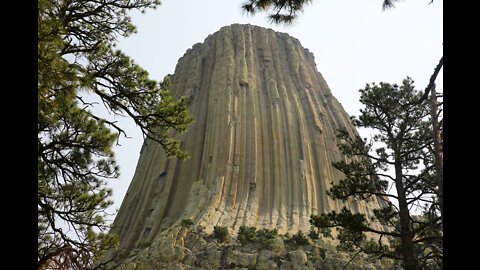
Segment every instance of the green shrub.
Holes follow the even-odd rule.
[[[195,223],[191,220],[193,219],[184,219],[182,220],[180,225],[183,227],[190,228],[190,226],[194,224]]]
[[[239,229],[237,237],[237,239],[241,242],[242,246],[246,243],[249,242],[253,242],[257,240],[256,233],[256,229],[255,227],[251,227],[241,226]]]
[[[142,249],[146,248],[147,247],[151,246],[152,242],[153,241],[145,241],[141,243],[140,243],[139,247]]]
[[[255,233],[257,238],[268,239],[273,239],[274,237],[278,235],[278,230],[276,228],[272,230],[271,230],[264,228],[259,230]]]
[[[214,226],[214,230],[213,235],[214,237],[217,241],[222,243],[227,241],[228,240],[227,235],[228,237],[228,231],[227,227],[218,226]]]
[[[305,245],[309,244],[309,240],[300,230],[295,234],[293,235],[291,239],[298,245]]]
[[[310,230],[308,235],[312,240],[317,239],[319,239],[319,233],[315,230],[316,229],[312,226]]]
[[[273,243],[273,239],[277,236],[278,236],[278,230],[276,229],[271,230],[267,229],[259,229],[255,234],[257,239],[265,248],[269,248],[272,243]]]
[[[251,227],[241,226],[238,232],[237,239],[241,242],[242,246],[247,243],[250,242],[260,242],[265,248],[269,248],[271,244],[272,244],[275,237],[278,236],[278,230],[276,229],[270,230],[265,228],[263,229],[256,230],[256,228],[255,227]]]

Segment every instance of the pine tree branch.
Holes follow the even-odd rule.
[[[361,248],[360,250],[358,250],[352,258],[344,265],[342,269],[346,269],[349,264],[362,252]]]
[[[430,78],[429,83],[425,89],[423,94],[419,100],[415,101],[402,105],[403,108],[409,107],[410,106],[419,104],[428,99],[428,96],[430,92],[434,86],[435,85],[435,81],[443,65],[443,56],[442,56],[433,73]]]

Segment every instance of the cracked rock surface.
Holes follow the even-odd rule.
[[[309,245],[297,245],[289,241],[283,236],[277,236],[278,240],[284,242],[281,249],[273,251],[271,246],[256,242],[247,243],[243,245],[230,234],[226,243],[218,243],[212,235],[205,233],[202,226],[194,226],[190,228],[181,228],[176,226],[160,233],[157,238],[162,240],[133,249],[130,253],[122,259],[120,264],[115,265],[115,269],[129,270],[182,269],[198,270],[203,269],[256,269],[260,270],[279,269],[300,270],[323,269],[345,269],[365,270],[388,269],[403,269],[387,259],[377,260],[371,260],[362,255],[358,255],[355,260],[350,262],[352,254],[336,251],[335,247],[330,243],[331,239],[322,239],[310,240]]]

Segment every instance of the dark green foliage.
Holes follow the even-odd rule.
[[[352,117],[355,127],[373,128],[376,132],[369,142],[344,130],[339,130],[336,135],[340,140],[339,148],[349,159],[333,162],[333,166],[344,174],[344,178],[333,183],[328,195],[335,199],[346,200],[350,198],[365,200],[379,200],[381,208],[373,210],[374,216],[373,220],[367,220],[364,215],[351,213],[350,209],[344,208],[339,214],[334,211],[316,216],[311,216],[310,223],[314,226],[325,236],[332,236],[330,228],[338,228],[336,237],[340,242],[338,249],[348,251],[361,251],[376,257],[386,257],[403,261],[406,269],[426,268],[441,264],[443,254],[441,221],[437,194],[437,183],[434,170],[435,162],[432,152],[432,133],[428,107],[422,98],[422,93],[415,90],[411,78],[406,78],[401,85],[384,83],[368,85],[360,90],[361,96],[360,101],[364,105],[358,118]],[[413,207],[423,209],[421,217],[415,218],[410,212]],[[367,232],[377,235],[381,240],[366,239]],[[385,226],[381,228],[372,226],[372,221]],[[396,192],[388,192],[392,185],[396,188]],[[393,169],[393,173],[388,172]]]
[[[254,14],[259,11],[263,11],[268,12],[268,18],[273,22],[278,24],[281,23],[289,24],[293,23],[298,15],[298,13],[303,11],[303,7],[312,2],[312,0],[294,0],[290,1],[282,0],[278,1],[272,0],[249,0],[243,4],[242,7],[247,13]]]
[[[255,227],[251,227],[241,226],[238,231],[237,238],[242,244],[243,245],[249,242],[258,242],[262,244],[265,248],[269,248],[272,243],[273,243],[273,239],[277,236],[278,236],[278,230],[276,229],[270,230],[265,228],[258,230],[257,231]]]
[[[310,242],[307,236],[303,234],[303,232],[299,230],[296,234],[292,235],[291,239],[295,244],[300,245],[308,245]]]
[[[218,226],[214,226],[214,228],[213,235],[216,240],[221,243],[226,242],[228,239],[228,231],[227,227]]]
[[[332,222],[331,217],[335,212],[331,212],[333,213],[323,213],[319,216],[315,215],[311,215],[309,222],[313,227],[317,228],[319,233],[320,233],[325,237],[332,237],[331,232],[331,227],[335,227]]]
[[[282,238],[285,243],[289,243],[294,241],[292,240],[290,234],[288,232],[283,235],[281,235]]]
[[[340,241],[339,249],[345,251],[353,251],[354,245],[363,241],[366,237],[364,232],[369,230],[368,223],[363,214],[356,213],[356,214],[351,213],[351,211],[344,207],[340,213],[333,211],[329,213],[322,213],[320,216],[312,215],[309,222],[320,231],[325,237],[331,237],[331,228],[336,227],[340,227],[338,236],[337,237]]]
[[[319,239],[319,234],[316,229],[316,228],[312,226],[308,234],[308,235],[312,240]]]
[[[237,236],[237,238],[242,244],[242,246],[248,242],[255,242],[257,239],[256,233],[256,229],[255,227],[251,227],[241,226],[239,229]]]
[[[395,8],[394,2],[398,2],[398,0],[384,0],[382,3],[382,9],[384,10],[388,9]],[[432,0],[428,3],[432,3],[434,1]]]
[[[140,249],[146,248],[150,246],[151,246],[152,242],[153,241],[146,241],[139,244],[139,246]]]
[[[242,4],[242,9],[246,12],[253,15],[260,11],[266,12],[270,21],[276,24],[293,24],[299,13],[303,12],[304,7],[312,3],[312,0],[248,0]],[[399,0],[384,0],[382,3],[382,8],[383,10],[396,7],[393,4]],[[433,0],[430,1],[430,3],[434,1]]]
[[[184,219],[182,220],[180,225],[183,227],[190,228],[192,224],[193,225],[194,225],[194,221],[193,223],[192,219]]]
[[[257,241],[259,241],[265,248],[269,248],[272,243],[273,243],[273,239],[277,236],[278,236],[278,232],[277,229],[270,230],[265,228],[258,230],[255,234]]]
[[[65,267],[87,269],[92,266],[94,258],[102,255],[105,249],[117,246],[117,236],[107,234],[109,227],[105,209],[113,203],[108,198],[112,191],[105,187],[105,180],[118,177],[119,169],[115,161],[113,147],[125,132],[114,122],[94,113],[92,109],[101,104],[113,115],[130,117],[140,128],[143,134],[163,147],[168,155],[184,159],[189,155],[179,148],[179,142],[171,138],[172,134],[184,132],[192,119],[188,112],[185,99],[174,100],[170,91],[168,77],[160,84],[148,78],[148,73],[133,62],[130,58],[114,47],[118,37],[126,37],[136,31],[126,11],[133,10],[143,11],[160,5],[159,1],[139,0],[129,1],[123,0],[87,1],[39,0],[38,5],[38,197],[38,268],[53,267],[59,263]],[[96,96],[98,102],[87,102],[85,96]]]

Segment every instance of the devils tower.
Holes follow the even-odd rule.
[[[342,174],[331,166],[332,161],[346,160],[337,147],[338,140],[334,134],[336,129],[343,128],[353,135],[358,134],[347,114],[332,93],[327,83],[317,69],[313,54],[303,47],[298,40],[286,34],[256,26],[235,24],[222,28],[191,48],[180,58],[173,74],[171,90],[177,98],[183,96],[187,98],[189,109],[195,120],[190,126],[188,132],[180,136],[181,147],[190,153],[191,157],[185,161],[167,158],[162,148],[147,139],[142,147],[135,174],[114,223],[112,231],[120,236],[120,250],[125,258],[132,250],[150,246],[149,257],[157,244],[165,240],[158,240],[165,230],[180,224],[182,220],[190,219],[206,233],[212,233],[214,226],[226,226],[233,234],[241,226],[253,226],[257,228],[277,229],[279,233],[309,232],[309,215],[341,209],[346,206],[356,212],[372,216],[372,208],[378,208],[382,201],[375,199],[369,203],[351,200],[344,202],[332,200],[326,194],[332,183],[342,178]]]

